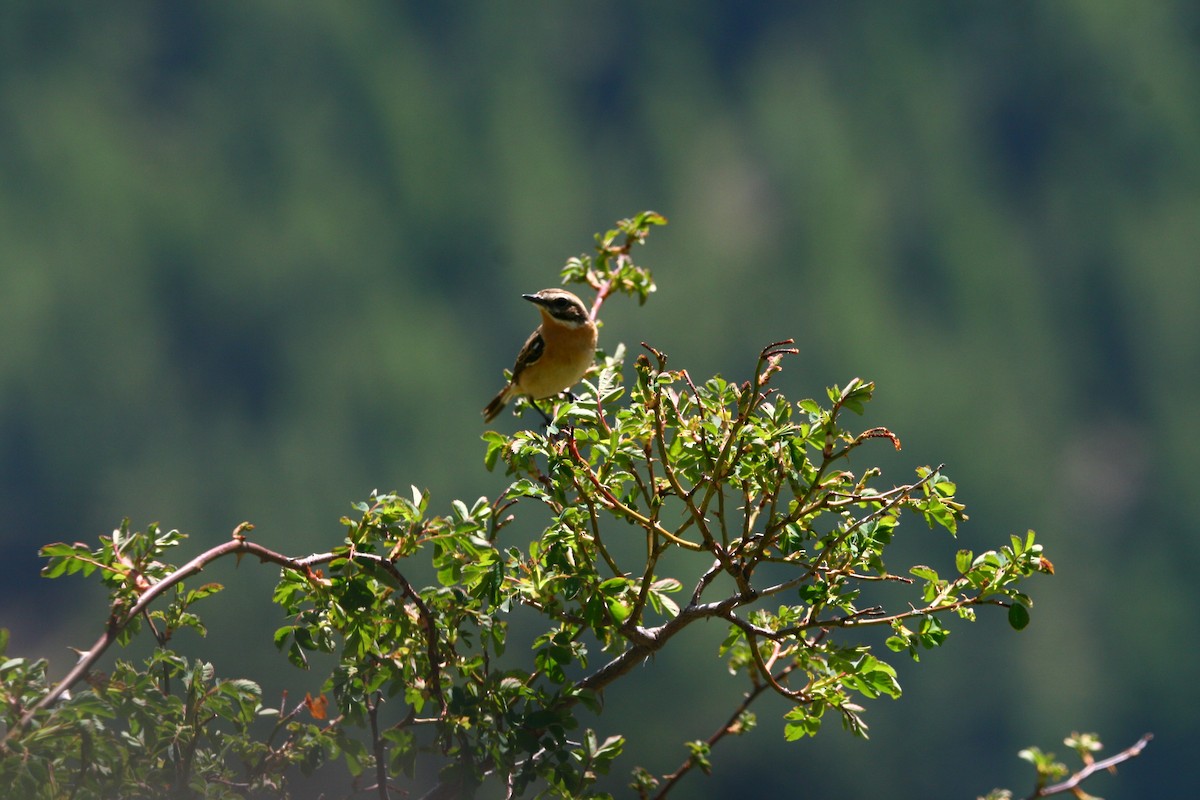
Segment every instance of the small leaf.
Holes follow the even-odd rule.
[[[1030,615],[1026,606],[1020,603],[1014,603],[1009,607],[1008,614],[1008,622],[1013,629],[1019,631],[1027,627],[1030,621]]]
[[[464,521],[470,518],[470,514],[464,502],[458,499],[454,499],[451,504],[455,514],[459,521]]]
[[[909,571],[914,576],[929,581],[938,581],[938,572],[930,567],[922,565],[915,565]]]
[[[607,605],[610,613],[616,622],[621,623],[628,619],[632,611],[632,607],[627,603],[615,598],[613,598],[608,601]]]

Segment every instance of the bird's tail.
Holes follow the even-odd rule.
[[[513,387],[511,383],[502,389],[487,405],[483,410],[484,423],[491,422],[503,409],[512,397],[513,391]]]

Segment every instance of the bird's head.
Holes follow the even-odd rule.
[[[580,327],[590,322],[589,312],[581,299],[571,292],[558,288],[547,288],[533,294],[523,294],[523,298],[539,306],[544,316],[548,317],[559,323],[573,327]]]

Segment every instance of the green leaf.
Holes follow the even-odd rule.
[[[822,409],[819,403],[813,399],[804,399],[797,403],[798,408],[813,416],[818,416],[822,413]]]
[[[217,593],[223,590],[223,585],[218,583],[209,583],[201,586],[194,590],[188,591],[185,597],[185,602],[187,606],[199,600]]]
[[[933,482],[933,488],[937,493],[943,497],[953,497],[957,490],[956,484],[952,481],[939,475]]]
[[[937,581],[939,578],[938,573],[930,567],[922,565],[917,565],[912,567],[909,571],[913,576],[929,581]]]
[[[1014,603],[1009,607],[1008,614],[1008,622],[1013,629],[1019,631],[1027,627],[1030,621],[1030,616],[1028,608],[1024,605],[1020,603]]]
[[[786,741],[796,741],[802,738],[815,736],[821,727],[821,713],[822,709],[820,703],[815,703],[810,706],[803,705],[794,707],[785,714],[784,719],[787,720],[784,733]]]
[[[508,438],[498,432],[492,431],[486,431],[481,437],[486,444],[485,455],[485,466],[488,471],[493,471],[495,466],[508,443]]]
[[[607,604],[608,609],[614,620],[619,623],[623,623],[632,614],[632,607],[631,605],[616,598],[610,598]]]
[[[712,766],[710,758],[711,746],[706,742],[699,740],[684,743],[689,751],[689,759],[691,763],[700,768],[703,773],[707,775],[711,773]]]
[[[470,519],[470,514],[465,503],[462,500],[454,499],[451,504],[453,510],[459,521],[465,521]]]

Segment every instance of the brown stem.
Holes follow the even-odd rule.
[[[705,548],[701,545],[681,538],[664,528],[658,523],[624,504],[611,493],[597,477],[591,467],[579,452],[575,439],[571,436],[568,440],[568,449],[572,456],[582,468],[592,484],[598,490],[600,502],[611,510],[624,516],[649,531],[664,537],[682,547],[690,550],[699,551]]]
[[[744,695],[743,700],[728,718],[727,722],[723,725],[706,740],[710,749],[726,736],[734,732],[740,718],[754,701],[769,687],[764,683],[756,686]],[[661,788],[654,796],[655,800],[661,800],[666,797],[671,790],[697,763],[690,757],[674,772],[664,777],[664,782]],[[792,663],[783,668],[774,678],[778,683],[786,679],[787,675],[798,667],[797,663]]]
[[[377,693],[372,701],[368,701],[367,708],[375,758],[376,788],[379,800],[389,800],[389,794],[386,765],[386,752],[384,740],[380,735],[378,724],[378,707],[382,700],[382,695]]]
[[[1148,732],[1131,746],[1122,751],[1102,760],[1089,764],[1060,783],[1040,788],[1028,797],[1028,800],[1064,793],[1072,792],[1086,779],[1097,772],[1108,769],[1138,756],[1154,736]]]

